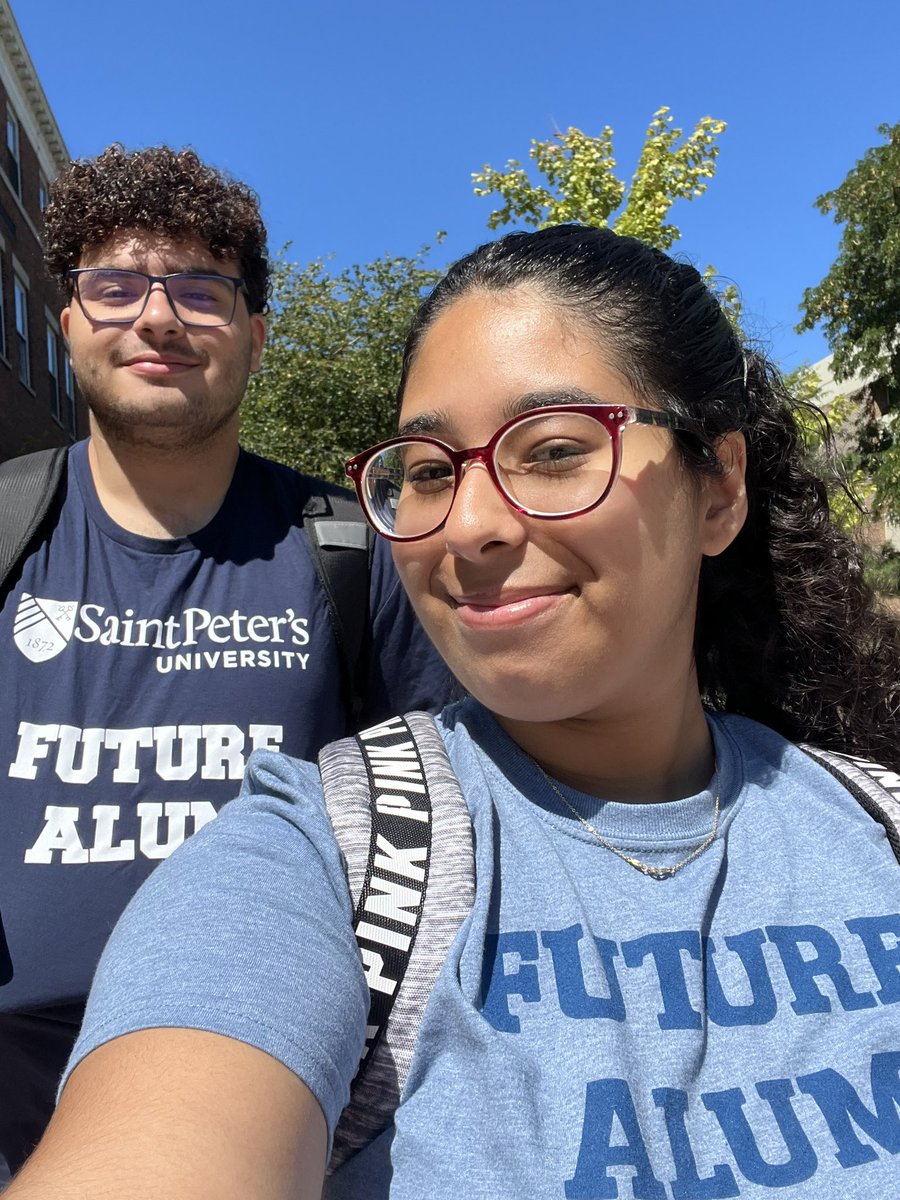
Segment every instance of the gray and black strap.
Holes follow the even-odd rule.
[[[425,713],[408,713],[325,748],[318,757],[328,812],[345,859],[354,912],[354,926],[370,989],[371,1001],[365,1051],[351,1090],[351,1099],[337,1127],[329,1171],[333,1171],[390,1125],[409,1070],[423,1012],[456,933],[473,906],[474,878],[471,819],[434,718]]]
[[[877,763],[854,756],[818,749],[804,744],[799,747],[822,766],[846,788],[873,819],[883,826],[889,843],[895,856],[900,864],[900,776],[894,771]]]

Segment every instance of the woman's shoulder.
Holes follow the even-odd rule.
[[[247,762],[239,796],[249,810],[264,805],[267,799],[280,799],[289,807],[300,808],[309,802],[317,802],[321,796],[322,790],[321,778],[316,763],[296,758],[281,752],[272,750],[257,750],[252,752]],[[223,811],[235,808],[234,802]]]
[[[843,753],[806,743],[794,743],[770,728],[748,718],[731,714],[709,715],[719,750],[726,748],[739,761],[743,789],[758,792],[797,822],[838,821],[843,828],[852,823],[868,828],[873,821],[882,826],[895,856],[900,858],[900,777],[893,770],[862,755]]]
[[[814,738],[804,741],[793,741],[766,725],[747,717],[731,713],[707,713],[709,721],[720,737],[725,737],[745,758],[759,768],[766,766],[788,772],[813,770],[814,774],[823,770],[841,782],[854,776],[856,770],[862,769],[879,785],[884,786],[894,780],[900,783],[900,779],[891,767],[875,761],[874,756],[862,750],[858,752],[840,751],[821,744]]]

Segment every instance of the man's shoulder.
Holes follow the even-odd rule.
[[[303,473],[290,466],[262,456],[243,448],[241,454],[242,470],[247,480],[265,481],[267,485],[303,503],[311,502],[310,515],[327,514],[333,506],[325,501],[335,501],[342,506],[349,505],[358,508],[353,492],[332,482]],[[323,501],[321,506],[314,504],[317,497]]]
[[[21,562],[40,531],[44,530],[53,512],[58,513],[64,486],[68,448],[53,448],[18,457],[0,464],[0,586],[4,586],[10,574]]]
[[[11,475],[19,476],[54,469],[62,469],[73,447],[62,446],[44,449],[14,456],[0,462],[0,477]]]

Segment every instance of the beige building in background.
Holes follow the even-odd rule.
[[[890,412],[897,410],[900,398],[895,391],[888,387],[884,379],[859,373],[840,381],[835,380],[831,368],[833,356],[829,355],[813,364],[810,368],[819,380],[819,388],[814,402],[827,413],[834,401],[843,397],[857,410],[860,418],[871,413],[877,418],[883,418]],[[896,550],[900,550],[900,525],[890,520],[878,518],[866,522],[861,532],[866,542],[876,548],[887,545]],[[836,440],[840,446],[842,440],[839,434]]]

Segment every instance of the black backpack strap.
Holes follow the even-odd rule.
[[[10,460],[0,464],[0,590],[9,574],[19,561],[49,509],[58,489],[66,464],[67,448],[53,448]]]
[[[58,490],[66,465],[67,449],[53,448],[0,463],[0,600],[3,599],[7,579],[18,564],[48,511]],[[0,913],[0,987],[9,982],[13,971],[8,945]]]
[[[371,1000],[365,1048],[347,1106],[337,1126],[329,1171],[335,1170],[389,1126],[406,1081],[424,1008],[456,933],[474,904],[473,836],[469,812],[433,718],[426,713],[408,713],[326,747],[318,757],[328,813],[345,860],[354,914],[354,927],[369,986]]]
[[[900,864],[900,776],[888,767],[857,757],[814,748],[804,744],[799,747],[843,784],[872,818],[883,826],[893,852]]]
[[[313,496],[304,509],[304,524],[312,557],[326,597],[340,657],[346,709],[350,717],[351,729],[364,710],[366,683],[366,667],[370,639],[369,588],[374,536],[353,496],[348,492],[346,496],[331,494]]]

